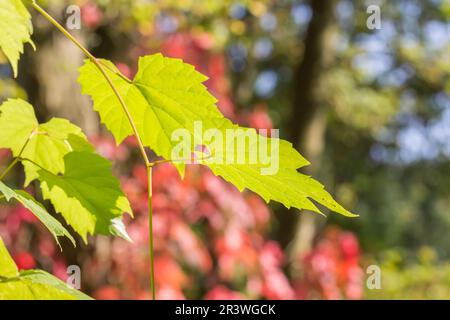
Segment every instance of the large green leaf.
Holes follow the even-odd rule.
[[[47,190],[46,196],[74,229],[86,240],[87,233],[112,234],[130,240],[120,219],[124,211],[131,213],[128,201],[123,195],[118,180],[113,176],[110,162],[94,153],[94,149],[87,140],[81,129],[64,119],[54,118],[45,124],[39,124],[36,119],[33,108],[29,103],[19,99],[11,99],[0,105],[0,148],[10,148],[16,158],[21,154],[26,175],[26,184],[37,178],[41,181],[41,188]],[[97,198],[98,202],[107,201],[112,201],[111,208],[107,205],[87,206],[86,198],[78,199],[69,198],[67,203],[62,202],[62,198],[56,190],[51,192],[45,188],[57,181],[59,185],[72,186],[74,176],[85,170],[87,179],[92,171],[90,164],[101,167],[99,179],[90,186],[102,195]],[[65,168],[68,162],[71,167],[69,169]],[[81,190],[81,197],[86,193]],[[118,199],[118,207],[114,201]],[[73,192],[66,190],[72,196]],[[77,207],[82,207],[78,213]],[[73,153],[71,157],[65,157]],[[73,205],[77,202],[79,206]],[[118,210],[122,210],[119,214]]]
[[[194,120],[199,120],[208,117],[223,117],[215,105],[217,101],[207,90],[202,83],[208,78],[195,71],[194,67],[184,63],[180,60],[166,58],[159,54],[139,58],[139,71],[133,83],[126,81],[110,61],[101,60],[107,71],[124,100],[135,123],[142,140],[145,145],[150,147],[159,155],[167,159],[171,158],[171,152],[178,142],[170,138],[172,134],[177,129],[192,127]],[[82,86],[83,93],[91,96],[94,102],[94,109],[99,112],[101,120],[115,137],[118,144],[133,133],[125,113],[117,98],[99,70],[91,61],[87,60],[84,66],[80,68],[80,74],[79,81]],[[181,174],[184,172],[184,164],[176,164]]]
[[[167,58],[158,53],[140,58],[138,72],[133,81],[128,80],[120,74],[111,62],[102,60],[102,64],[107,68],[107,73],[117,87],[120,94],[124,99],[143,142],[145,146],[152,148],[157,154],[167,159],[172,159],[173,150],[181,144],[173,135],[176,131],[184,128],[190,141],[187,148],[190,153],[205,145],[197,142],[197,123],[201,123],[203,130],[214,129],[223,135],[229,130],[241,130],[243,136],[255,130],[239,127],[223,117],[216,105],[217,100],[211,95],[203,84],[207,77],[196,71],[194,67],[177,59]],[[212,155],[208,161],[204,160],[199,162],[210,167],[214,173],[235,185],[241,190],[247,188],[257,193],[267,201],[274,200],[282,203],[286,206],[321,212],[310,199],[346,216],[354,216],[337,203],[324,189],[321,184],[309,177],[301,174],[297,170],[308,163],[287,141],[265,137],[267,145],[278,145],[279,169],[270,174],[263,174],[267,165],[260,161],[248,161],[259,151],[258,146],[249,144],[241,150],[225,144],[219,153]],[[89,94],[94,102],[94,108],[98,111],[103,122],[116,138],[117,144],[133,133],[121,105],[101,73],[92,62],[88,61],[80,69],[79,81],[85,94]],[[226,158],[231,155],[240,155],[246,162],[216,162],[218,157]],[[179,172],[183,173],[184,165],[178,163]]]
[[[25,192],[21,190],[14,190],[10,188],[0,181],[0,191],[5,197],[9,201],[13,198],[20,202],[21,204],[32,212],[47,228],[52,234],[59,245],[58,236],[65,236],[70,239],[74,246],[76,245],[75,241],[69,232],[65,229],[61,223],[48,213],[42,205],[35,200],[32,196]]]
[[[81,292],[72,288],[62,281],[42,270],[29,270],[19,272],[13,260],[4,245],[3,241],[0,236],[0,300],[88,300],[93,299]]]
[[[310,199],[315,201],[345,216],[354,217],[355,215],[348,211],[336,202],[320,183],[296,170],[309,164],[293,147],[291,143],[281,139],[259,135],[255,129],[240,127],[223,118],[206,123],[218,133],[220,137],[226,137],[230,132],[234,135],[217,142],[217,136],[213,136],[207,140],[202,141],[203,145],[208,151],[204,160],[199,160],[198,163],[208,166],[214,174],[222,177],[242,191],[248,189],[258,194],[267,202],[274,200],[284,204],[288,208],[293,207],[307,209],[318,213],[322,213]],[[205,127],[205,131],[211,128]]]
[[[0,300],[92,300],[92,298],[81,292],[72,288],[68,285],[45,271],[39,270],[31,270],[29,271],[21,272],[18,278],[0,280]]]
[[[30,43],[34,48],[34,45],[31,39],[31,35],[33,31],[31,20],[31,16],[23,4],[21,0],[0,0],[0,47],[10,61],[15,77],[17,76],[19,59],[24,50],[24,43]]]
[[[53,118],[48,122],[43,124],[39,124],[34,113],[33,107],[28,103],[20,99],[10,99],[0,106],[0,130],[2,134],[0,137],[0,148],[10,148],[16,157],[22,152],[21,157],[33,161],[37,166],[28,161],[23,162],[26,174],[25,186],[33,180],[37,178],[37,172],[38,165],[55,174],[64,173],[64,164],[63,157],[68,153],[74,151],[89,151],[93,153],[94,149],[90,144],[80,128],[74,125],[67,120],[59,118]]]
[[[120,189],[120,182],[112,173],[110,162],[95,153],[81,152],[72,152],[64,156],[64,162],[65,170],[63,175],[57,175],[42,169],[37,172],[44,198],[51,201],[56,211],[61,213],[65,219],[83,239],[87,243],[87,234],[114,234],[123,236],[121,225],[117,220],[121,218],[124,212],[132,213],[128,200]]]

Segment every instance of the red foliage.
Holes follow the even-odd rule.
[[[34,268],[36,265],[36,263],[32,255],[28,252],[20,252],[13,255],[13,258],[19,270],[25,270]]]
[[[205,299],[208,300],[240,300],[244,299],[244,297],[241,293],[233,291],[224,286],[220,285],[218,285],[212,289],[205,295]]]
[[[93,297],[98,300],[116,300],[120,299],[120,293],[118,289],[114,287],[110,286],[105,286],[98,290],[93,293]]]
[[[297,294],[299,298],[346,299],[362,299],[362,288],[363,272],[360,266],[360,253],[358,241],[352,233],[347,232],[343,232],[335,228],[331,228],[326,231],[324,236],[312,251],[302,258],[302,265],[303,275],[302,280],[297,283],[296,288]]]
[[[103,18],[103,13],[94,2],[86,2],[81,8],[81,16],[83,24],[90,28],[94,28],[98,26],[101,22]]]
[[[252,127],[256,129],[264,129],[268,130],[273,129],[273,125],[272,121],[267,112],[267,108],[263,105],[260,105],[256,106],[255,110],[247,116],[248,122],[250,127]]]

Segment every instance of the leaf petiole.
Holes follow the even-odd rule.
[[[31,138],[35,135],[35,131],[33,130],[22,147],[18,155],[13,161],[5,170],[0,176],[0,181],[4,179],[4,178],[13,168],[20,160],[20,158],[25,149],[29,142]]]
[[[12,170],[14,166],[18,163],[19,159],[15,158],[14,160],[5,170],[0,176],[0,181],[3,180],[6,175]]]

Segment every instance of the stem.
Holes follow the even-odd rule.
[[[149,251],[151,268],[150,273],[150,282],[152,290],[152,299],[155,300],[156,298],[155,276],[154,267],[154,255],[153,232],[153,221],[152,198],[152,167],[148,165],[147,169],[148,187],[148,200],[149,222]]]
[[[18,162],[19,160],[20,159],[16,158],[14,160],[6,169],[0,176],[0,180],[4,180],[3,179],[11,170]]]
[[[153,300],[156,300],[156,293],[154,277],[154,260],[153,243],[152,220],[153,216],[152,207],[152,163],[150,162],[143,143],[133,119],[126,104],[112,80],[106,71],[105,68],[116,74],[129,83],[133,82],[121,74],[114,71],[105,65],[94,56],[74,37],[59,23],[49,14],[33,0],[32,5],[40,14],[60,31],[78,47],[96,66],[106,80],[116,96],[126,115],[138,143],[141,155],[145,163],[148,174],[148,196],[149,218],[149,228],[150,254],[151,272],[150,276],[151,280],[150,282]]]
[[[23,161],[27,161],[36,166],[40,169],[47,172],[48,173],[52,175],[54,175],[54,173],[45,168],[34,161],[32,160],[31,159],[18,157],[17,160]]]
[[[170,163],[177,163],[177,162],[181,163],[185,163],[191,161],[205,161],[212,158],[213,157],[212,155],[208,155],[208,156],[201,158],[197,159],[193,158],[195,159],[165,159],[153,161],[151,164],[151,167],[153,167],[159,164]]]
[[[35,131],[33,130],[30,134],[29,136],[22,147],[17,156],[13,161],[0,176],[0,181],[4,179],[4,178],[12,169],[21,159],[21,156],[29,142],[31,138],[35,135]]]
[[[136,126],[132,117],[124,101],[113,82],[107,73],[103,64],[95,57],[75,38],[59,23],[33,0],[32,6],[69,39],[92,61],[102,74],[107,81],[114,93],[118,99],[125,113],[132,128],[134,134],[138,141],[138,144],[143,158],[147,167],[151,164],[146,153],[145,148],[142,142]]]

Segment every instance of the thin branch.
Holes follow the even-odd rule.
[[[134,82],[127,77],[121,73],[116,70],[115,70],[106,64],[105,64],[103,60],[99,60],[100,65],[101,64],[110,71],[112,72],[123,79],[125,81],[130,84],[134,84],[132,83]]]
[[[45,171],[50,174],[54,175],[54,173],[50,171],[34,161],[30,159],[26,158],[19,157],[15,159],[18,159],[16,160],[23,161],[27,161],[38,167],[42,170]]]
[[[20,160],[20,158],[25,149],[28,144],[30,140],[35,134],[35,130],[33,130],[30,134],[29,136],[20,150],[18,155],[13,161],[5,170],[0,176],[0,181],[4,179],[4,178],[13,168]]]
[[[18,162],[18,160],[16,157],[14,160],[6,169],[0,176],[0,180],[1,182],[4,178],[12,169]]]
[[[150,281],[152,293],[153,300],[157,299],[156,298],[155,274],[154,271],[154,254],[153,231],[153,219],[152,196],[153,193],[152,188],[152,172],[153,168],[150,166],[147,167],[148,197],[148,202],[149,224],[149,235],[150,233],[149,242],[149,251],[151,270],[150,277]]]

